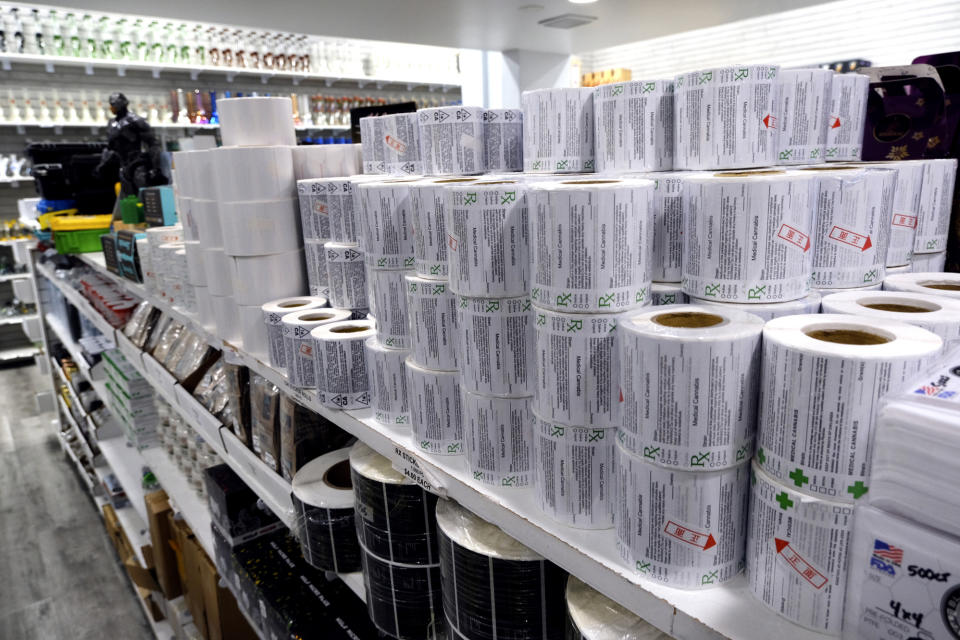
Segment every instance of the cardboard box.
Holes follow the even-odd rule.
[[[174,540],[172,524],[172,509],[169,504],[167,494],[161,490],[145,495],[145,501],[152,546],[152,561],[155,566],[157,581],[161,591],[169,601],[183,594],[183,590],[177,565],[177,556],[170,542]]]
[[[113,506],[109,504],[104,504],[102,508],[106,529],[109,537],[114,546],[121,561],[125,561],[129,557],[134,556],[134,551],[120,524]]]
[[[239,609],[237,602],[230,590],[219,586],[220,576],[215,567],[208,557],[204,556],[199,568],[202,576],[208,640],[257,640],[258,635],[251,627]]]

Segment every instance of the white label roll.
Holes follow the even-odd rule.
[[[266,333],[269,359],[272,366],[283,370],[286,366],[286,360],[281,321],[284,316],[294,312],[321,308],[327,306],[327,299],[320,297],[295,297],[276,300],[261,305],[262,321],[266,328]]]
[[[447,199],[444,189],[453,184],[476,181],[476,178],[443,178],[422,181],[411,186],[410,190],[411,216],[414,240],[415,271],[422,277],[444,280],[448,278],[447,237],[445,222],[445,214]]]
[[[459,337],[459,366],[461,373],[461,384],[466,391],[504,397],[532,396],[536,388],[535,379],[536,371],[534,351],[532,305],[530,297],[506,298],[472,298],[457,296],[457,330]]]
[[[880,397],[906,382],[942,348],[943,340],[925,329],[890,320],[835,314],[782,316],[767,323],[763,332],[763,363],[758,411],[758,448],[756,456],[763,469],[783,483],[802,491],[842,501],[852,501],[860,498],[869,490],[868,466],[872,433]]]
[[[547,420],[535,415],[533,440],[536,480],[534,484],[540,509],[560,522],[582,529],[610,529],[614,524],[614,482],[616,429],[568,425]]]
[[[370,402],[375,420],[380,423],[389,426],[410,425],[410,416],[405,361],[409,353],[407,349],[393,349],[385,347],[376,338],[368,338],[365,343],[366,365],[369,380],[371,397]]]
[[[750,502],[749,530],[747,540],[747,575],[751,590],[757,598],[784,618],[802,626],[824,633],[839,635],[842,620],[847,569],[847,552],[853,525],[853,506],[802,494],[780,484],[754,465],[751,470],[753,477]]]
[[[206,281],[211,295],[222,296],[233,296],[233,265],[230,257],[225,254],[223,248],[203,249],[203,264],[207,275]],[[164,284],[162,280],[163,276],[162,253],[156,250],[153,254],[158,283],[158,287],[162,288]]]
[[[930,273],[943,272],[945,267],[946,255],[946,251],[936,253],[914,254],[913,255],[909,271],[913,273]]]
[[[331,305],[338,308],[353,309],[368,308],[366,280],[366,274],[363,251],[357,246],[331,242],[324,245],[326,252],[326,262]]]
[[[326,243],[322,242],[306,241],[304,245],[304,254],[310,295],[317,296],[329,297],[329,274],[327,266]]]
[[[311,330],[310,335],[314,341],[314,349],[318,396],[320,403],[327,407],[343,409],[364,409],[370,406],[370,395],[364,343],[375,334],[374,322],[367,320],[347,320],[323,325]]]
[[[708,588],[729,581],[740,573],[745,566],[744,545],[746,539],[749,477],[749,463],[715,472],[695,472],[667,469],[647,463],[618,444],[616,448],[617,541],[621,557],[637,574],[654,581],[679,588]]]
[[[410,338],[413,361],[420,366],[433,370],[454,371],[458,368],[457,355],[457,316],[455,296],[446,282],[428,279],[408,273],[404,277],[406,284],[406,303],[410,325]]]
[[[928,272],[913,272],[888,276],[883,283],[883,289],[890,291],[903,291],[930,294],[960,299],[960,274],[954,273]]]
[[[769,166],[776,163],[776,111],[775,98],[779,69],[778,65],[748,65],[708,69],[684,74],[675,78],[675,103],[674,134],[675,146],[674,167],[680,169],[728,169]]]
[[[713,174],[689,177],[684,180],[685,210],[683,289],[688,295],[725,302],[763,303],[788,301],[804,297],[809,293],[813,253],[812,236],[817,184],[811,175],[768,171]]]
[[[619,351],[616,345],[615,332],[617,326],[628,314],[565,314],[534,307],[535,352],[537,372],[534,411],[543,418],[568,424],[601,427],[611,427],[619,425],[619,417],[616,413],[619,405]]]
[[[311,331],[316,327],[348,319],[351,314],[348,310],[311,308],[292,312],[282,316],[280,326],[284,352],[284,361],[288,379],[291,385],[298,388],[317,388],[317,378],[315,367],[314,340],[311,336]]]
[[[221,218],[223,243],[225,254],[233,256],[257,256],[275,254],[298,250],[304,245],[297,202],[294,198],[283,200],[231,202],[220,203],[219,209]]]
[[[361,241],[369,267],[377,269],[408,269],[414,267],[414,243],[412,234],[410,192],[415,180],[409,179],[380,181],[355,185],[358,192],[362,210],[361,221],[362,237]]]
[[[531,484],[533,479],[532,458],[533,417],[530,410],[530,398],[502,398],[470,393],[463,390],[463,406],[467,455],[473,478],[492,486],[504,488],[525,487]]]
[[[673,168],[674,94],[674,84],[672,80],[636,80],[615,84],[602,85],[594,89],[596,164],[597,172],[608,174],[629,171],[665,171]]]
[[[826,69],[809,69],[784,69],[779,72],[780,89],[777,105],[776,135],[778,139],[777,163],[783,165],[824,163],[825,157],[827,126],[833,71]]]
[[[466,175],[483,173],[486,169],[484,162],[483,145],[483,107],[449,106],[418,110],[420,145],[424,173],[428,175]]]
[[[243,97],[216,100],[220,121],[221,136],[224,147],[276,145],[296,145],[292,105],[289,97]]]
[[[653,237],[653,182],[648,180],[586,180],[551,183],[534,183],[529,191],[531,252],[531,298],[538,306],[568,312],[600,311],[616,312],[648,304],[652,271]]]
[[[308,290],[303,249],[277,254],[229,258],[233,265],[233,288],[235,301],[239,305],[254,305],[259,306],[268,301],[279,297],[304,296]]]
[[[334,209],[342,210],[346,202],[352,217],[352,184],[342,179],[308,179],[297,181],[297,188],[299,203],[300,218],[304,240],[327,240],[332,239],[330,221]],[[340,213],[341,220],[344,215]]]
[[[652,205],[653,235],[651,277],[654,282],[678,283],[682,281],[682,260],[684,223],[683,218],[684,203],[683,176],[692,174],[688,172],[665,172],[640,174],[633,176],[653,180],[654,186]]]
[[[705,306],[712,308],[735,309],[757,315],[765,321],[785,315],[808,314],[820,313],[822,294],[826,292],[811,291],[808,295],[802,298],[786,302],[751,304],[722,302],[694,297],[690,297],[690,303]],[[864,289],[856,289],[861,292]]]
[[[760,342],[764,321],[759,317],[736,310],[678,305],[670,308],[630,316],[619,324],[617,337],[622,357],[621,376],[623,445],[648,461],[667,467],[696,470],[714,470],[739,465],[752,457],[757,385],[760,369]]]
[[[523,116],[523,171],[529,173],[548,173],[591,172],[595,170],[594,140],[594,97],[592,88],[558,88],[524,91],[521,97]]]
[[[287,146],[265,146],[263,147],[221,147],[210,151],[208,157],[213,163],[213,175],[217,192],[217,200],[229,202],[256,200],[274,200],[296,198],[297,194],[291,147]]]
[[[654,282],[651,286],[651,304],[654,306],[659,306],[679,304],[686,304],[690,299],[683,291],[681,285],[677,283],[660,283]]]
[[[421,367],[408,358],[405,365],[408,383],[408,397],[410,405],[415,445],[422,451],[438,455],[464,455],[464,440],[462,399],[456,372],[427,370]]]
[[[400,270],[384,270],[368,269],[367,274],[368,298],[371,313],[377,320],[377,339],[385,346],[397,349],[408,349],[411,343],[408,313],[405,276],[411,272]]]
[[[384,146],[380,142],[383,138],[383,119],[378,116],[368,116],[360,120],[362,170],[363,174],[386,174],[384,154]]]
[[[462,295],[484,297],[505,297],[527,295],[529,291],[529,268],[528,211],[527,188],[514,180],[449,186],[445,220],[448,243],[449,278],[451,289]]]
[[[924,171],[918,224],[914,240],[914,253],[933,253],[945,250],[950,220],[957,169],[957,159],[924,160]]]
[[[392,175],[414,175],[422,173],[423,167],[420,154],[419,127],[416,113],[401,113],[391,115],[375,116],[361,120],[363,167],[364,173],[376,173]],[[368,121],[364,127],[364,120]]]
[[[207,273],[204,264],[204,254],[199,242],[195,241],[185,241],[184,246],[186,253],[188,277],[188,282],[193,285],[200,286],[206,286],[207,282]],[[147,272],[150,271],[149,266],[149,255],[144,256],[146,252],[141,252],[141,247],[139,239],[137,247],[145,282],[147,279]],[[149,246],[144,239],[144,245]]]
[[[857,161],[861,158],[868,93],[870,81],[867,75],[853,73],[839,73],[834,75],[832,82],[827,125],[826,158],[827,162],[838,161]]]
[[[924,169],[924,161],[905,161],[899,162],[872,163],[866,166],[893,169],[897,174],[893,200],[893,209],[891,219],[891,228],[886,260],[887,267],[909,265],[914,251],[914,239],[919,216]]]
[[[488,109],[483,112],[484,128],[484,163],[488,172],[510,172],[523,170],[523,152],[522,111],[518,109]]]
[[[886,291],[872,292],[845,292],[832,294],[823,298],[822,305],[823,313],[858,315],[867,318],[884,318],[898,321],[924,328],[940,336],[946,343],[960,338],[960,299],[955,300],[942,296],[933,295],[933,290],[928,294]]]

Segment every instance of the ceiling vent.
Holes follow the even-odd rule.
[[[570,29],[594,22],[598,18],[595,16],[590,16],[567,13],[539,21],[538,24],[542,25],[546,27],[561,29]]]

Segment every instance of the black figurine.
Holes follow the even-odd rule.
[[[167,178],[162,171],[161,155],[162,149],[151,127],[144,118],[128,110],[128,101],[124,94],[118,92],[110,95],[109,100],[110,108],[114,116],[107,125],[107,148],[103,150],[100,163],[95,171],[97,175],[107,176],[117,170],[121,184],[120,199],[130,195],[137,195],[142,187],[168,184]]]

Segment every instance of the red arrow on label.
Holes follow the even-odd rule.
[[[762,120],[766,128],[775,128],[776,124],[776,118],[768,113]]]
[[[668,520],[664,527],[664,533],[670,536],[699,548],[706,550],[716,546],[716,541],[712,533],[708,535],[693,530]]]
[[[783,557],[785,561],[816,589],[821,589],[828,583],[828,579],[808,562],[804,559],[790,546],[789,541],[775,537],[775,542],[777,553]]]
[[[778,231],[778,237],[797,246],[806,252],[810,249],[811,244],[810,237],[806,234],[784,223]]]
[[[842,125],[841,124],[839,117],[836,117],[831,125],[831,128],[838,128]]]
[[[872,242],[870,236],[866,236],[834,225],[828,236],[829,238],[849,245],[864,251],[872,247]]]

